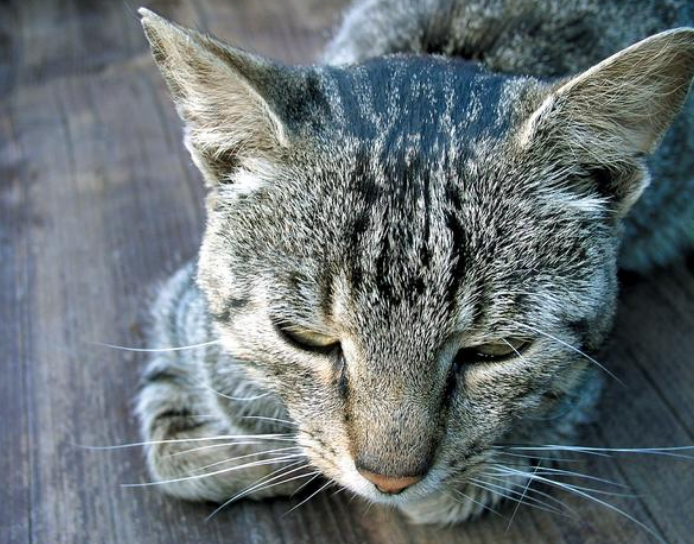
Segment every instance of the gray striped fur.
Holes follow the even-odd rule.
[[[684,244],[694,211],[692,100],[686,97],[694,70],[694,30],[682,29],[658,35],[618,53],[655,32],[694,23],[691,5],[685,2],[598,0],[455,1],[451,0],[368,0],[355,3],[318,66],[288,67],[251,55],[142,11],[145,31],[186,128],[186,144],[209,186],[207,227],[198,262],[181,271],[163,288],[154,309],[153,347],[219,342],[202,348],[156,354],[146,374],[138,409],[146,440],[191,439],[230,434],[279,433],[298,447],[299,459],[364,498],[397,506],[419,523],[449,523],[465,520],[501,498],[469,484],[499,458],[495,446],[513,443],[551,444],[571,442],[581,424],[590,420],[600,389],[602,370],[593,358],[608,337],[616,304],[618,264],[641,271],[672,259]],[[199,442],[158,443],[147,447],[150,470],[156,480],[185,478],[192,470],[243,455],[268,460],[267,451],[288,444],[280,440],[168,455],[194,448]],[[271,461],[249,468],[166,485],[178,497],[224,501],[281,467]],[[471,348],[508,338],[529,340],[528,349],[502,362],[482,363],[461,359]],[[308,352],[289,341],[277,328],[288,325],[339,340],[341,350]],[[381,493],[356,470],[356,464],[392,477],[426,475],[420,482],[395,496]],[[252,497],[290,493],[307,481],[301,478],[272,488],[257,487]],[[462,491],[475,501],[451,499],[453,492]],[[508,491],[525,482],[509,480]],[[516,459],[530,471],[533,461]]]

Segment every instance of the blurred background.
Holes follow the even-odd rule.
[[[571,468],[625,484],[631,497],[600,496],[653,530],[656,537],[610,508],[553,490],[550,494],[568,505],[567,517],[513,504],[477,522],[446,529],[411,527],[397,513],[351,500],[347,493],[322,493],[287,515],[304,498],[232,505],[206,523],[213,505],[183,503],[163,496],[156,488],[124,488],[120,485],[148,480],[139,447],[96,452],[79,446],[116,446],[140,440],[131,409],[145,357],[93,345],[97,342],[142,347],[147,302],[156,285],[196,253],[204,223],[202,182],[181,144],[181,126],[148,51],[136,13],[137,4],[118,0],[5,0],[0,2],[0,415],[0,543],[329,543],[630,543],[651,542],[688,543],[694,542],[694,461],[662,456],[582,456]],[[693,445],[694,437],[694,258],[689,258],[648,278],[626,277],[615,339],[601,360],[627,384],[608,383],[600,424],[588,428],[581,445],[631,448]],[[146,3],[147,7],[182,24],[214,33],[238,46],[291,63],[311,62],[326,42],[346,3],[341,0],[164,0]]]

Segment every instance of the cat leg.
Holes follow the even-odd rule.
[[[296,444],[289,436],[271,440],[257,436],[261,431],[249,431],[248,425],[234,424],[233,412],[221,410],[214,392],[206,385],[205,358],[223,356],[212,346],[204,346],[215,338],[210,328],[204,300],[194,281],[195,265],[190,263],[175,274],[161,287],[152,308],[152,328],[149,341],[151,347],[158,349],[179,346],[203,346],[198,348],[155,352],[145,372],[137,406],[150,474],[154,482],[161,482],[162,491],[184,499],[221,502],[245,492],[244,496],[256,498],[290,494],[308,479],[300,476],[310,471],[299,468],[306,464]],[[280,482],[292,477],[300,477],[286,484]]]
[[[138,409],[145,441],[147,463],[153,481],[160,482],[163,491],[183,499],[223,502],[240,494],[254,499],[291,494],[309,479],[306,461],[295,442],[290,438],[268,439],[228,422],[223,416],[215,414],[205,402],[205,390],[186,383],[185,376],[177,375],[175,366],[162,371],[155,360],[145,376],[145,384],[139,396]],[[290,483],[282,482],[295,477]]]

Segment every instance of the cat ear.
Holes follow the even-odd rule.
[[[680,28],[655,35],[621,51],[583,73],[556,86],[527,122],[522,133],[522,140],[526,146],[538,140],[554,153],[577,158],[588,170],[599,172],[595,182],[608,185],[597,189],[615,201],[618,212],[625,213],[638,198],[649,181],[640,157],[654,152],[666,131],[683,105],[688,93],[694,72],[694,29]]]
[[[225,181],[238,163],[246,157],[268,157],[289,144],[285,125],[278,114],[273,99],[286,76],[285,69],[264,59],[233,48],[200,33],[180,27],[141,7],[141,21],[155,59],[173,97],[179,114],[186,124],[185,142],[197,167],[201,170],[207,182],[213,185]]]

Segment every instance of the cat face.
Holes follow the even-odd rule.
[[[523,419],[543,417],[562,406],[565,395],[574,393],[592,362],[552,337],[592,354],[609,326],[616,289],[614,279],[616,224],[599,194],[558,188],[578,172],[560,164],[550,168],[531,151],[523,151],[513,139],[513,93],[532,94],[529,82],[511,82],[509,90],[499,78],[472,74],[460,65],[428,66],[429,76],[417,78],[419,60],[397,59],[323,76],[345,79],[345,95],[370,82],[373,89],[403,88],[398,98],[374,90],[368,97],[377,112],[393,108],[378,120],[361,117],[366,104],[338,115],[332,106],[322,117],[320,135],[257,172],[244,172],[254,189],[240,196],[234,185],[215,189],[200,261],[200,280],[218,320],[219,332],[232,354],[253,364],[254,372],[279,394],[299,427],[301,439],[312,462],[337,481],[373,499],[400,500],[431,491],[479,461]],[[357,470],[403,478],[428,476],[395,499],[378,491]],[[438,84],[449,76],[462,106],[445,106],[446,87]],[[483,104],[481,95],[494,91],[500,100]]]
[[[602,68],[557,84],[488,74],[460,61],[394,57],[355,66],[292,69],[275,65],[146,15],[142,22],[187,128],[187,145],[210,186],[207,227],[199,264],[199,278],[224,345],[252,377],[276,393],[297,425],[299,441],[312,463],[337,482],[375,501],[410,502],[469,477],[489,460],[497,444],[529,434],[575,401],[598,364],[591,356],[605,339],[613,315],[620,220],[648,180],[640,155],[651,151],[687,93],[672,82],[680,67],[659,78],[660,71],[686,60],[694,71],[692,48],[682,57],[674,37],[641,46],[668,50],[672,62],[652,66],[645,61],[653,51],[627,50]],[[634,89],[630,107],[618,112],[603,96],[625,88],[624,79],[651,66],[654,75],[648,84],[674,85],[673,89]],[[375,485],[374,474],[411,484],[398,494]],[[647,99],[658,102],[663,119],[644,114]]]

